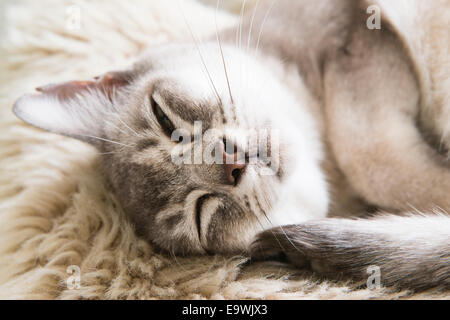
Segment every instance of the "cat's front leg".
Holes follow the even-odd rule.
[[[449,243],[450,225],[450,217],[446,215],[412,216],[406,216],[385,215],[376,218],[368,219],[326,219],[307,222],[300,224],[277,227],[266,231],[258,235],[251,247],[251,256],[256,259],[271,259],[285,257],[298,268],[309,268],[319,274],[331,279],[342,278],[366,282],[375,270],[379,276],[379,281],[382,286],[392,286],[421,290],[433,287],[450,288],[450,247]]]
[[[325,248],[321,246],[320,235],[320,223],[314,226],[310,224],[302,224],[282,226],[265,231],[259,234],[251,247],[251,255],[254,260],[287,260],[298,268],[309,269],[320,274],[334,277],[338,274],[338,270],[334,265],[333,261],[328,261],[324,258]]]

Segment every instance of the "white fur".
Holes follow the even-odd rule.
[[[319,219],[326,216],[328,208],[328,196],[326,182],[320,167],[323,152],[316,124],[303,102],[309,100],[307,96],[302,99],[292,95],[289,89],[282,85],[278,75],[285,75],[284,66],[274,64],[270,70],[260,58],[252,53],[243,53],[234,48],[225,45],[223,49],[231,91],[239,120],[248,117],[252,123],[261,124],[267,119],[273,122],[274,128],[280,131],[282,141],[287,144],[294,164],[293,173],[287,182],[283,183],[279,204],[271,211],[270,218],[273,226],[303,222],[310,219]],[[150,53],[152,59],[162,59],[164,66],[162,75],[176,80],[183,90],[191,96],[193,101],[215,101],[215,89],[225,105],[224,110],[233,109],[218,45],[201,43],[198,48],[191,46],[166,48]],[[247,187],[244,177],[243,185],[237,188],[237,194]],[[170,116],[175,122],[184,123],[171,113]],[[307,91],[300,88],[305,95]],[[230,113],[227,118],[232,118]]]

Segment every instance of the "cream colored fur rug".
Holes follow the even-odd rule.
[[[279,264],[269,263],[247,264],[245,257],[221,257],[173,258],[155,253],[151,246],[137,238],[117,207],[114,198],[104,187],[98,173],[96,155],[92,148],[80,142],[31,128],[15,118],[10,110],[15,99],[39,85],[71,79],[85,79],[125,65],[146,47],[176,39],[190,39],[176,1],[159,0],[57,1],[2,1],[3,8],[0,69],[0,298],[56,299],[296,299],[422,298],[440,298],[432,293],[410,296],[406,293],[388,293],[383,290],[356,290],[342,283],[321,282],[317,279]],[[208,8],[196,2],[182,0],[182,7],[194,31],[200,35],[215,30],[215,8]],[[71,282],[70,266],[78,266],[80,270],[80,288],[70,287]],[[234,16],[219,13],[218,18],[219,27],[235,22]],[[227,1],[227,6],[239,10],[239,3]]]

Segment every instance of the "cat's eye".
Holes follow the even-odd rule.
[[[155,98],[151,97],[151,103],[153,111],[158,122],[161,127],[167,136],[170,137],[175,129],[175,127],[171,121],[168,117],[163,111],[159,105],[154,99]]]

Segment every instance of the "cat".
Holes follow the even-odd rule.
[[[450,64],[448,52],[450,1],[444,0],[430,2],[416,1],[320,0],[316,1],[261,0],[231,29],[221,30],[200,42],[192,33],[192,41],[166,44],[148,51],[129,69],[110,72],[90,80],[47,85],[21,97],[14,105],[14,113],[25,122],[45,130],[85,141],[99,149],[105,181],[116,195],[139,235],[163,250],[180,255],[246,253],[257,259],[283,256],[296,265],[330,277],[345,276],[357,281],[367,277],[367,268],[374,265],[380,268],[383,285],[420,290],[432,287],[450,288],[450,220],[446,212],[450,207],[450,167],[447,156],[450,149]],[[380,10],[380,28],[368,28],[369,7]],[[204,155],[210,155],[215,161],[205,161]]]

